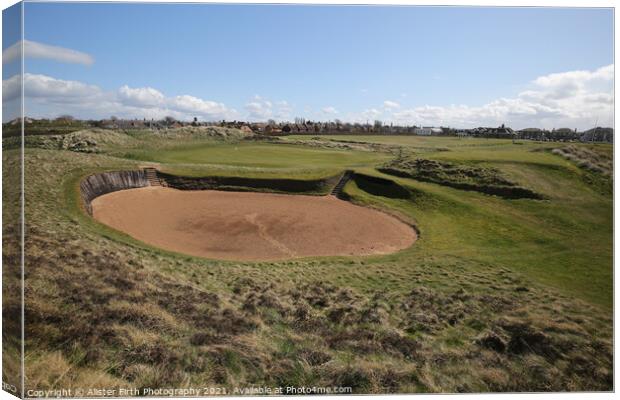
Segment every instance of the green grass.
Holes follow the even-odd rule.
[[[449,147],[477,146],[500,145],[507,145],[512,142],[501,139],[486,139],[468,138],[420,136],[409,136],[369,135],[319,135],[315,136],[307,135],[292,135],[287,137],[287,139],[302,140],[310,140],[316,137],[326,140],[354,141],[370,143],[393,144],[416,147],[440,148]]]
[[[388,157],[378,153],[305,148],[300,146],[237,143],[231,144],[208,143],[196,145],[187,145],[166,149],[151,151],[136,151],[128,153],[125,157],[143,161],[151,161],[170,164],[203,164],[248,167],[271,168],[297,168],[301,169],[344,168],[376,163],[384,160]]]
[[[26,216],[28,227],[26,294],[27,298],[27,388],[131,385],[137,387],[179,387],[181,382],[224,387],[279,384],[352,385],[355,393],[487,391],[610,390],[611,383],[613,203],[610,180],[549,152],[554,145],[481,139],[342,136],[342,140],[369,141],[398,145],[408,157],[428,158],[497,169],[510,180],[544,195],[546,200],[512,200],[379,173],[375,168],[392,157],[389,153],[343,150],[325,147],[185,139],[180,142],[158,137],[149,148],[148,133],[143,133],[139,145],[102,147],[101,155],[32,148],[26,150]],[[352,181],[344,188],[351,201],[387,211],[415,223],[422,235],[411,248],[390,255],[363,257],[323,257],[277,262],[235,262],[203,259],[153,248],[94,221],[81,210],[77,190],[81,177],[100,171],[137,168],[145,160],[157,161],[165,171],[196,176],[210,175],[310,179],[325,177],[347,168],[395,182]],[[496,352],[478,343],[487,336],[505,343],[525,339],[532,350]],[[14,165],[16,150],[4,152],[3,164]],[[612,155],[612,146],[597,146],[597,151]],[[545,338],[544,343],[530,342],[533,338]],[[4,230],[11,220],[6,213]]]
[[[563,192],[543,190],[550,200],[504,200],[496,197],[429,184],[401,178],[394,179],[403,186],[411,188],[414,192],[412,200],[396,200],[368,195],[351,184],[346,189],[359,201],[372,203],[378,206],[386,204],[414,218],[422,233],[422,238],[412,250],[433,258],[452,257],[486,263],[508,268],[538,282],[561,290],[568,295],[576,296],[608,309],[612,308],[612,235],[613,229],[612,210],[613,204],[611,199],[604,200],[604,196],[593,192],[578,181],[571,183],[571,173],[548,174],[547,170],[529,166],[526,171],[520,166],[526,182],[534,183],[537,189],[548,188],[571,187]]]
[[[373,167],[388,159],[388,154],[305,147],[297,145],[201,142],[196,145],[170,146],[131,152],[128,158],[161,162],[163,171],[194,176],[214,174],[225,176],[323,178],[345,168],[354,168],[360,171],[394,180],[411,189],[436,206],[427,210],[428,203],[418,203],[418,199],[395,200],[359,191],[352,193],[356,201],[373,202],[375,206],[396,208],[402,213],[416,220],[424,236],[412,251],[438,256],[442,254],[500,265],[521,273],[542,284],[551,286],[608,309],[612,306],[612,221],[612,202],[609,194],[597,192],[596,188],[584,181],[585,172],[561,157],[551,154],[549,144],[529,142],[514,145],[510,140],[492,139],[470,139],[433,137],[375,136],[327,136],[322,139],[398,144],[414,156],[456,163],[484,165],[495,168],[512,180],[545,196],[549,200],[506,200],[495,197],[378,173]],[[285,139],[304,140],[307,136],[293,136]],[[600,145],[599,152],[611,146]]]
[[[500,265],[526,275],[532,279],[608,309],[612,307],[612,200],[608,193],[600,193],[582,178],[588,174],[564,159],[545,150],[551,148],[548,143],[526,142],[514,145],[510,140],[492,139],[469,139],[434,137],[329,136],[322,139],[329,139],[398,144],[419,157],[466,164],[480,164],[495,168],[522,185],[544,195],[548,200],[507,200],[492,196],[382,174],[372,168],[390,157],[384,153],[337,150],[275,144],[201,142],[193,146],[186,144],[131,152],[127,158],[161,162],[163,171],[191,176],[210,175],[306,179],[325,178],[346,167],[394,180],[426,200],[421,201],[414,195],[412,199],[396,200],[358,190],[351,193],[356,201],[371,203],[380,208],[390,207],[416,220],[424,238],[411,251],[437,256],[442,254]],[[598,151],[609,151],[610,146],[598,145]],[[428,152],[420,148],[449,150]],[[304,139],[309,137],[297,136],[292,139]]]

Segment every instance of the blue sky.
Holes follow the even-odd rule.
[[[66,112],[84,117],[121,116],[154,118],[165,112],[182,118],[196,114],[201,119],[237,118],[244,119],[291,119],[297,116],[314,119],[371,120],[375,118],[403,123],[439,125],[476,125],[501,123],[530,126],[566,124],[580,128],[597,120],[609,124],[613,123],[609,105],[613,103],[613,12],[609,9],[312,6],[232,5],[27,3],[25,7],[25,39],[33,43],[64,48],[86,58],[65,60],[58,56],[45,56],[45,48],[26,61],[26,93],[31,85],[26,114],[38,116]],[[549,75],[558,82],[540,84]],[[80,95],[89,98],[76,101]]]

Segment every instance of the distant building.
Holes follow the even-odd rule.
[[[604,142],[613,143],[613,135],[614,131],[613,128],[597,127],[586,131],[582,133],[579,140],[583,142]]]
[[[251,126],[252,131],[256,132],[254,133],[260,133],[258,134],[264,133],[265,129],[267,125],[266,123],[253,123]]]
[[[265,135],[269,135],[276,136],[282,135],[282,129],[276,124],[270,125],[272,124],[267,124],[269,125],[266,125],[263,132]]]
[[[441,128],[427,127],[418,127],[414,129],[414,134],[422,136],[440,135],[443,132]]]
[[[101,127],[105,129],[118,129],[118,127],[117,120],[111,119],[105,119],[101,121]]]
[[[554,129],[547,135],[551,140],[556,141],[569,141],[578,140],[579,136],[576,129],[566,128],[560,128],[558,129]]]
[[[146,126],[144,121],[143,120],[139,120],[133,119],[135,120],[118,120],[114,121],[114,125],[115,124],[117,128],[124,129],[140,129],[145,127]]]
[[[476,136],[479,136],[489,138],[514,138],[516,135],[514,131],[510,127],[506,127],[503,123],[500,127],[482,127],[476,129]]]
[[[545,131],[539,128],[524,128],[526,129],[519,130],[517,133],[519,137],[519,138],[523,139],[538,140],[544,140],[546,137]]]

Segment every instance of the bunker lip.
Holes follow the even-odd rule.
[[[125,233],[145,243],[171,251],[208,258],[241,261],[270,261],[317,256],[359,256],[393,253],[410,247],[417,239],[416,231],[410,226],[396,218],[380,211],[352,204],[332,196],[291,195],[285,194],[204,190],[178,190],[169,188],[149,186],[104,194],[92,200],[93,217],[100,222]]]

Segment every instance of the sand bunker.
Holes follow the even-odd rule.
[[[409,247],[416,239],[416,233],[412,228],[393,217],[378,211],[354,205],[331,196],[313,196],[215,191],[184,191],[159,187],[148,187],[114,192],[98,197],[92,201],[93,217],[99,221],[146,243],[170,250],[203,257],[233,260],[273,260],[311,256],[387,254]]]

